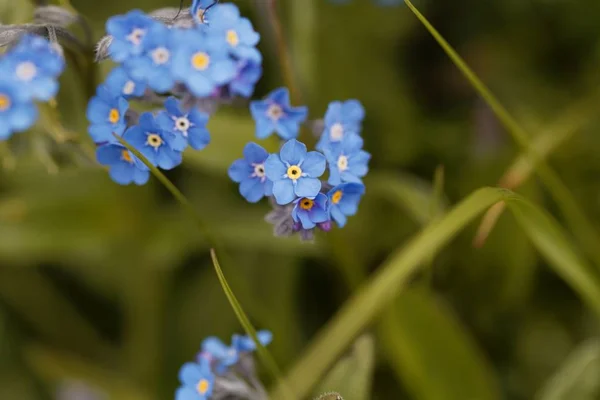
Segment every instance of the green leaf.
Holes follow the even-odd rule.
[[[448,309],[442,307],[430,293],[421,289],[412,289],[402,294],[385,313],[379,326],[379,330],[383,351],[392,367],[401,378],[403,383],[414,399],[436,399],[453,400],[476,399],[480,400],[500,398],[498,387],[495,381],[491,367],[473,340]]]
[[[569,400],[573,399],[582,400],[594,400],[600,398],[600,342],[597,338],[586,342],[580,345],[572,352],[564,363],[537,394],[535,399],[542,400]]]
[[[314,391],[316,395],[333,391],[342,395],[345,400],[367,400],[370,398],[372,378],[374,365],[374,341],[372,335],[363,335],[356,340],[350,354],[338,362],[318,386],[318,390]]]
[[[502,200],[507,202],[534,244],[561,276],[571,284],[596,312],[600,315],[600,284],[595,275],[590,273],[590,268],[572,248],[559,226],[545,214],[527,203],[518,196],[504,189],[483,188],[473,193],[450,211],[440,220],[431,224],[407,244],[398,249],[378,270],[374,275],[344,306],[333,318],[309,347],[288,376],[287,382],[292,386],[297,397],[305,396],[328,368],[341,354],[356,336],[361,331],[394,299],[411,274],[428,259],[435,254],[460,230],[470,223],[473,219],[495,203]],[[276,390],[274,398],[281,397]],[[550,229],[545,235],[543,229]],[[522,211],[517,215],[515,210]]]

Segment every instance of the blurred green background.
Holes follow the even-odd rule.
[[[366,0],[336,6],[324,0],[281,0],[283,21],[304,103],[310,107],[311,118],[320,119],[330,101],[358,98],[368,111],[363,133],[367,149],[373,154],[365,199],[346,228],[317,236],[315,244],[274,237],[264,219],[269,204],[248,205],[227,177],[226,170],[255,132],[246,107],[221,107],[209,124],[213,142],[205,151],[187,153],[183,166],[167,174],[208,221],[230,256],[223,271],[255,326],[272,330],[276,339],[269,347],[282,370],[288,370],[320,328],[381,263],[432,218],[435,203],[449,208],[479,187],[496,185],[521,152],[471,86],[406,6],[378,7]],[[208,245],[185,212],[156,180],[143,187],[122,187],[113,183],[102,168],[68,161],[72,146],[54,144],[41,127],[3,146],[0,176],[0,399],[34,399],[89,400],[89,389],[102,399],[145,400],[173,398],[179,365],[194,358],[204,336],[217,335],[224,339],[242,330],[219,285],[210,260]],[[482,248],[472,246],[477,224],[468,227],[431,261],[430,272],[418,274],[373,324],[340,366],[342,372],[314,390],[338,390],[349,400],[386,399],[600,399],[600,348],[598,319],[571,288],[552,272],[508,213],[503,214]],[[415,3],[531,133],[539,152],[544,152],[594,227],[600,224],[600,146],[598,113],[600,94],[600,3],[596,0],[419,1]],[[266,71],[255,92],[259,98],[283,83],[263,0],[236,2],[261,34]],[[71,4],[91,23],[99,40],[106,18],[138,7],[147,11],[166,6],[178,6],[178,0],[71,0]],[[59,106],[66,129],[86,135],[85,107],[89,90],[72,64],[62,79]],[[523,162],[504,181],[564,222],[556,204]],[[25,0],[1,0],[0,23],[29,21],[34,7]],[[433,176],[442,165],[444,173],[442,200],[433,193]],[[98,66],[98,79],[110,69],[108,61]]]

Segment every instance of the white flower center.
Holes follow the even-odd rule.
[[[136,28],[125,38],[129,41],[135,45],[140,45],[143,38],[146,32],[144,29]]]
[[[348,160],[346,156],[342,155],[338,157],[337,165],[340,172],[341,172],[345,171],[348,167]]]
[[[179,117],[174,120],[175,122],[175,129],[181,132],[182,132],[183,135],[187,137],[189,128],[191,127],[191,123],[187,117]]]
[[[27,61],[19,64],[16,68],[15,73],[18,79],[22,81],[31,81],[37,74],[37,69],[34,63],[29,61]]]
[[[283,115],[283,111],[281,107],[277,104],[273,104],[268,108],[266,113],[268,117],[274,121],[278,121]]]
[[[343,137],[344,133],[344,129],[342,124],[338,123],[335,123],[330,129],[330,137],[332,141],[341,141]]]
[[[123,87],[123,91],[122,89],[123,94],[128,95],[129,95],[133,94],[136,85],[135,84],[133,81],[129,80],[130,81],[127,81]]]
[[[252,163],[254,164],[250,164],[254,167],[254,172],[252,176],[253,177],[259,177],[261,180],[262,183],[266,178],[265,170],[264,168],[264,164],[262,163]]]
[[[162,65],[168,62],[170,58],[170,54],[169,50],[163,47],[159,47],[152,52],[151,56],[153,60],[154,63],[158,65]]]

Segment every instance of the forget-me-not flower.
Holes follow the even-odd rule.
[[[187,363],[183,365],[179,372],[179,378],[182,385],[176,392],[175,400],[208,400],[212,394],[215,378],[211,371],[209,361],[201,358],[198,363]]]
[[[328,183],[332,185],[337,185],[343,182],[351,182],[362,183],[361,178],[367,174],[368,170],[368,165],[371,155],[362,149],[363,143],[363,139],[356,134],[346,135],[342,142],[336,145],[327,147],[324,150],[329,165],[330,175]]]
[[[275,132],[282,138],[288,140],[297,137],[300,124],[306,120],[308,113],[307,107],[291,107],[289,96],[289,92],[287,88],[278,88],[270,93],[263,101],[252,101],[249,108],[256,123],[256,135],[259,139],[263,139]]]
[[[285,143],[282,147],[279,154],[271,154],[265,163],[265,171],[267,178],[273,181],[273,194],[278,204],[283,205],[291,203],[296,197],[307,197],[311,198],[317,196],[321,188],[321,182],[318,178],[323,174],[326,166],[326,158],[320,153],[315,151],[307,152],[306,145],[293,139]]]
[[[265,162],[270,154],[266,150],[257,144],[250,142],[244,148],[243,152],[244,158],[236,160],[229,168],[228,173],[231,179],[235,182],[240,183],[239,190],[241,195],[248,201],[255,204],[265,196],[271,196],[273,191],[273,182],[267,178],[265,170]]]
[[[331,217],[341,229],[347,223],[347,217],[355,215],[358,209],[358,205],[362,196],[365,192],[365,188],[363,184],[351,182],[349,183],[344,183],[334,187],[328,192],[327,196],[329,200],[329,209]]]
[[[176,150],[183,151],[188,143],[194,150],[201,150],[209,144],[210,140],[210,134],[206,127],[209,118],[208,114],[201,111],[196,108],[190,108],[188,111],[183,109],[180,101],[173,97],[169,97],[164,104],[166,111],[162,111],[156,116],[156,120],[162,128],[175,134],[178,140],[171,145]]]
[[[328,200],[327,196],[320,192],[314,199],[308,198],[300,198],[296,200],[292,213],[292,218],[296,223],[300,223],[303,229],[313,229],[318,223],[322,223],[331,220],[328,211]]]
[[[37,107],[30,101],[26,101],[20,100],[18,93],[20,88],[15,82],[5,81],[0,81],[0,140],[4,140],[8,138],[15,132],[21,132],[32,126],[38,117]]]
[[[95,143],[109,142],[114,140],[113,134],[122,135],[126,128],[125,113],[128,108],[128,101],[117,93],[113,93],[104,86],[98,87],[96,96],[89,101],[87,109],[87,118],[91,124],[87,130]]]
[[[236,364],[239,359],[239,352],[232,346],[228,346],[222,342],[219,338],[212,336],[203,340],[201,347],[201,351],[197,358],[199,359],[204,358],[208,360],[215,371],[219,374],[225,373],[228,368]]]
[[[106,30],[113,38],[109,48],[109,54],[112,59],[117,62],[123,62],[130,57],[139,55],[145,50],[145,40],[149,29],[159,23],[155,21],[140,10],[133,10],[124,15],[120,15],[109,18],[106,24]]]
[[[146,89],[146,85],[144,82],[132,78],[126,68],[121,66],[113,69],[106,78],[104,85],[111,93],[117,94],[127,99],[133,97],[139,97],[143,95]]]
[[[195,29],[179,30],[175,32],[178,45],[174,55],[172,70],[175,78],[185,83],[191,93],[198,97],[209,97],[217,87],[227,84],[236,76],[237,70],[235,61],[229,56],[224,38],[214,36],[210,37],[203,34],[200,28]]]
[[[246,98],[250,97],[253,94],[256,84],[262,75],[262,65],[247,61],[240,61],[238,64],[238,70],[236,75],[229,84],[229,91],[231,95],[239,95]]]
[[[341,142],[345,135],[356,134],[360,134],[362,120],[364,119],[365,113],[364,108],[358,100],[348,100],[344,102],[336,101],[330,103],[324,118],[324,130],[316,147],[322,151],[329,145]]]
[[[160,127],[151,113],[146,112],[140,116],[139,123],[128,130],[129,136],[128,142],[138,150],[154,165],[166,170],[172,169],[182,162],[182,153],[172,147],[177,143],[176,135]]]
[[[110,167],[109,174],[112,180],[122,185],[126,185],[132,183],[139,185],[143,185],[149,180],[150,174],[149,170],[146,165],[133,154],[124,146],[118,142],[111,142],[98,147],[96,153],[97,159],[99,163]],[[129,131],[126,131],[123,136],[124,140],[129,140]]]
[[[125,64],[129,70],[131,76],[136,79],[144,82],[155,91],[159,93],[164,93],[172,89],[175,83],[175,79],[171,71],[173,51],[178,45],[174,40],[175,32],[172,28],[168,28],[162,24],[154,24],[147,32],[145,38],[145,51],[141,54],[128,59]]]
[[[254,30],[250,21],[246,18],[241,17],[238,7],[230,3],[225,4],[218,4],[210,9],[210,23],[206,31],[209,36],[217,35],[224,39],[232,55],[243,60],[248,60],[257,63],[262,62],[262,57],[256,46],[260,39],[260,35]]]
[[[256,351],[256,344],[252,338],[248,335],[242,335],[234,334],[232,337],[232,347],[236,349],[240,353]],[[266,346],[271,343],[273,339],[273,333],[267,330],[261,330],[256,332],[256,335],[258,340],[262,346]]]

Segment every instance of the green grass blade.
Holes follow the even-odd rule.
[[[231,306],[239,321],[246,332],[256,344],[259,357],[262,359],[264,364],[274,378],[283,384],[282,378],[282,374],[273,358],[269,352],[260,342],[257,337],[257,332],[246,315],[236,297],[230,287],[221,269],[215,250],[211,248],[211,258],[220,283]],[[284,385],[284,389],[282,398],[292,399],[294,398],[286,388]]]
[[[393,300],[412,273],[434,254],[438,252],[452,237],[488,208],[499,201],[506,201],[510,206],[511,211],[518,210],[517,218],[533,242],[561,276],[572,285],[594,310],[600,314],[600,285],[594,275],[589,272],[590,268],[572,249],[560,227],[543,212],[536,212],[534,216],[528,217],[536,208],[510,192],[502,189],[484,188],[473,193],[451,210],[441,219],[432,223],[413,239],[394,253],[378,270],[374,275],[342,308],[319,334],[290,373],[287,380],[297,397],[305,397],[328,368],[342,353],[359,333]],[[276,391],[273,398],[281,398],[280,392]],[[550,229],[548,234],[539,233],[544,229]]]
[[[430,33],[476,90],[486,102],[516,141],[527,153],[536,166],[536,172],[553,197],[577,238],[590,257],[596,260],[596,264],[600,269],[600,255],[597,250],[600,240],[600,234],[590,223],[588,219],[580,208],[567,187],[530,144],[529,136],[517,121],[511,115],[453,48],[409,0],[404,0],[408,7]]]

